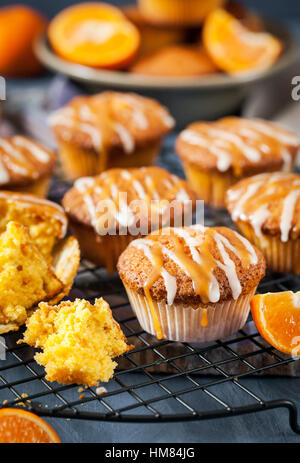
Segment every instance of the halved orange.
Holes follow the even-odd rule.
[[[46,19],[37,11],[24,5],[14,5],[0,8],[0,75],[12,77],[25,77],[37,74],[42,70],[42,66],[36,57],[33,48],[34,42],[46,27]]]
[[[262,32],[254,32],[249,30],[237,19],[223,9],[217,9],[208,16],[205,21],[203,31],[203,41],[208,53],[219,68],[231,74],[243,72],[255,72],[265,70],[272,66],[282,52],[282,44],[277,38],[268,33]]]
[[[56,16],[51,22],[48,29],[48,36],[51,44],[56,53],[65,59],[74,62],[84,65],[108,69],[117,69],[125,67],[134,58],[140,43],[140,35],[138,30],[125,16],[118,8],[104,3],[83,3],[65,9]]]
[[[300,356],[300,291],[295,293],[289,291],[276,293],[268,293],[261,295],[257,295],[252,298],[251,305],[251,310],[254,321],[257,328],[262,337],[270,344],[281,352],[295,356]]]
[[[6,408],[0,409],[0,443],[59,443],[61,442],[58,436],[51,426],[46,422],[33,413],[20,409]]]

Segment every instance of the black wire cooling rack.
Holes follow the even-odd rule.
[[[290,425],[296,433],[300,433],[300,427],[297,421],[297,409],[294,403],[286,399],[268,401],[244,383],[245,379],[262,374],[291,374],[292,368],[300,374],[300,365],[296,360],[278,352],[263,341],[251,321],[241,330],[232,337],[202,346],[185,343],[173,343],[165,340],[159,341],[142,330],[133,314],[119,278],[115,275],[111,277],[104,271],[83,260],[73,288],[69,298],[83,297],[91,301],[98,297],[103,297],[109,302],[115,318],[120,324],[129,341],[135,348],[120,359],[114,378],[105,386],[106,392],[98,395],[95,388],[83,388],[50,383],[45,379],[44,370],[34,360],[34,349],[16,343],[23,333],[11,333],[0,338],[0,356],[6,344],[6,358],[0,361],[0,402],[4,407],[23,406],[41,416],[124,422],[156,422],[202,420],[243,414],[277,408],[285,408],[289,410]],[[292,275],[268,274],[259,286],[259,292],[294,290],[299,290],[300,278]],[[206,225],[231,225],[227,213],[207,209],[206,214]],[[224,389],[232,388],[236,399],[233,406],[223,398]],[[56,187],[54,199],[59,199],[66,185]]]

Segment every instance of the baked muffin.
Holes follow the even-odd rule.
[[[55,155],[43,146],[35,141],[27,137],[19,135],[9,137],[0,138],[0,188],[3,189],[30,193],[45,197],[48,191],[51,176],[55,163]]]
[[[19,328],[26,320],[32,311],[35,305],[42,301],[48,301],[53,304],[61,300],[69,291],[79,264],[79,252],[76,240],[71,237],[53,255],[53,260],[52,264],[45,258],[33,241],[26,227],[16,222],[9,222],[4,232],[0,234],[0,291],[1,295],[0,306],[0,334],[5,333]]]
[[[74,98],[69,104],[52,114],[49,121],[58,142],[60,159],[67,179],[75,179],[83,176],[96,175],[109,168],[116,167],[136,167],[152,164],[158,154],[162,138],[174,125],[174,121],[166,109],[154,100],[130,93],[107,92],[92,96],[82,96]]]
[[[57,306],[51,306],[46,303],[39,304],[39,308],[27,321],[23,341],[36,348],[40,348],[44,351],[35,355],[35,360],[46,368],[46,380],[67,384],[82,384],[88,386],[97,386],[99,381],[108,382],[112,377],[117,364],[113,359],[134,347],[127,344],[127,340],[118,324],[113,318],[109,305],[102,299],[95,299],[95,306],[84,300],[77,299],[73,302],[66,301]]]
[[[131,68],[131,73],[144,75],[157,76],[180,77],[199,76],[214,73],[218,71],[217,67],[214,64],[205,51],[196,46],[180,45],[174,45],[163,48],[151,55],[137,61]]]
[[[300,175],[289,173],[276,172],[276,173],[262,174],[242,180],[228,190],[226,200],[228,210],[239,231],[260,249],[264,253],[269,270],[277,272],[291,272],[300,275]]]
[[[105,266],[110,274],[114,271],[119,256],[129,243],[138,236],[144,235],[165,225],[181,224],[185,213],[185,220],[191,219],[192,212],[194,205],[194,195],[185,182],[177,177],[158,167],[149,167],[136,169],[113,169],[105,172],[98,176],[78,179],[64,197],[62,203],[69,218],[70,226],[74,234],[78,238],[83,256],[100,266]]]
[[[250,301],[254,294],[258,284],[265,272],[265,261],[261,252],[256,249],[244,238],[232,230],[224,227],[206,228],[199,226],[162,229],[159,233],[151,234],[144,238],[133,241],[122,254],[118,262],[118,270],[128,295],[132,307],[143,329],[159,339],[163,338],[174,341],[205,342],[227,337],[243,327],[247,319],[250,307]]]
[[[214,122],[197,122],[190,125],[183,131],[179,135],[176,142],[176,150],[182,161],[188,182],[198,197],[214,207],[225,207],[225,195],[228,188],[243,178],[263,172],[284,171],[292,171],[300,144],[300,138],[290,131],[276,124],[257,119],[249,119],[234,117],[227,117]]]
[[[59,241],[65,237],[67,229],[67,218],[61,206],[53,202],[27,194],[17,193],[6,191],[0,191],[0,233],[4,232],[8,223],[11,221],[17,222],[27,227],[32,240],[46,258],[50,260],[53,249]]]
[[[137,56],[141,58],[150,55],[164,47],[176,44],[182,43],[185,41],[186,31],[177,27],[165,27],[157,26],[148,22],[142,15],[138,8],[134,6],[129,6],[124,8],[123,12],[127,17],[138,29],[140,33],[140,44]]]
[[[196,26],[202,23],[205,17],[213,10],[223,5],[224,0],[145,0],[138,0],[138,4],[141,14],[150,22],[157,24],[185,26]]]

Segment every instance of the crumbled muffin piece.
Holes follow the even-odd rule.
[[[97,386],[99,381],[108,382],[112,376],[117,364],[113,359],[134,347],[127,345],[127,341],[117,322],[113,318],[109,305],[102,299],[96,299],[95,306],[84,300],[77,299],[73,302],[67,301],[55,306],[50,306],[46,303],[39,303],[39,309],[28,319],[23,341],[44,351],[35,355],[35,360],[46,368],[46,380],[67,384],[80,384],[92,386]]]

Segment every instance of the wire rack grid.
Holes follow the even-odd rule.
[[[295,432],[300,433],[300,427],[297,421],[297,409],[294,403],[287,399],[269,400],[244,383],[248,378],[273,371],[281,373],[297,363],[295,359],[280,353],[264,342],[250,321],[245,328],[229,338],[199,346],[186,343],[175,343],[164,340],[159,341],[142,330],[131,309],[118,275],[108,276],[105,271],[83,260],[69,298],[83,297],[91,301],[98,297],[103,297],[109,302],[115,318],[120,324],[129,341],[136,347],[121,358],[113,379],[105,387],[107,391],[98,396],[95,388],[80,388],[75,385],[69,386],[47,382],[43,369],[34,360],[35,349],[17,343],[23,332],[11,333],[0,338],[0,348],[6,348],[6,358],[0,361],[0,402],[2,407],[23,406],[41,416],[125,422],[156,422],[202,420],[243,414],[281,407],[289,410],[290,425]],[[291,275],[268,274],[259,286],[259,292],[294,290],[299,290],[300,277]],[[206,225],[231,226],[229,216],[224,212],[207,209],[205,215]],[[224,391],[229,390],[234,393],[235,403],[229,403],[224,397]],[[56,186],[54,200],[61,196],[67,185]]]

